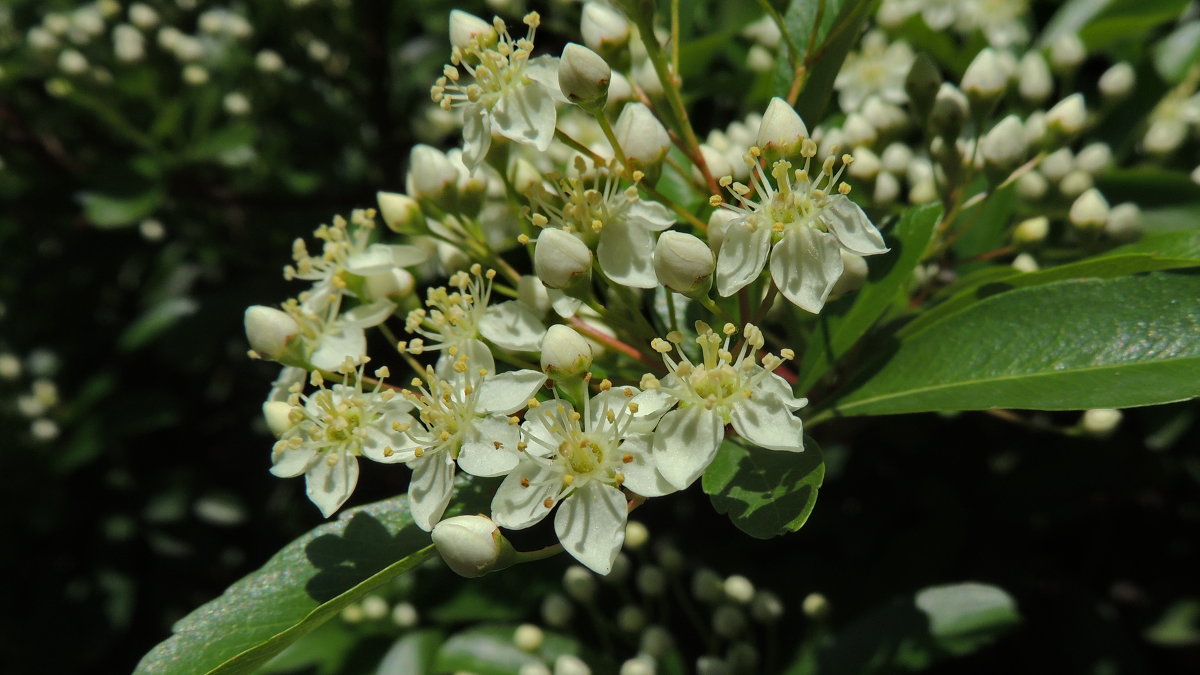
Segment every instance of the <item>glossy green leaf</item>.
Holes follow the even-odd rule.
[[[998,587],[977,583],[961,583],[923,589],[910,597],[898,599],[863,616],[837,635],[817,655],[817,671],[823,673],[884,673],[921,671],[940,661],[970,653],[994,641],[1020,623],[1021,617],[1013,597]]]
[[[1176,18],[1187,7],[1189,0],[1115,0],[1079,31],[1079,36],[1091,51],[1101,49],[1120,43],[1141,39],[1146,33],[1160,25]]]
[[[121,197],[96,193],[82,193],[80,197],[86,217],[96,227],[108,229],[133,225],[154,212],[164,200],[164,193],[157,189],[151,189],[133,196]]]
[[[147,654],[138,665],[136,673],[182,675],[250,673],[291,644],[384,583],[408,571],[434,553],[428,535],[413,524],[405,496],[398,497],[342,512],[337,520],[321,525],[283,548],[260,569],[235,583],[222,594],[175,624],[174,635]],[[450,515],[483,503],[479,486],[468,484],[455,499]]]
[[[822,42],[832,27],[843,4],[843,0],[826,0],[822,2],[810,0],[792,0],[783,14],[785,40],[796,46],[802,56],[809,53]],[[776,66],[774,81],[774,96],[786,97],[795,76],[791,63],[785,54],[781,53]],[[781,44],[781,50],[787,47]]]
[[[810,56],[806,59],[810,64],[810,70],[802,92],[796,102],[797,112],[810,126],[823,119],[823,114],[832,93],[834,81],[848,53],[858,42],[863,27],[878,5],[878,0],[845,0],[836,15],[836,19],[825,37],[814,50],[810,49]]]
[[[1010,268],[1004,269],[1005,274],[981,275],[950,298],[924,312],[897,332],[897,337],[906,338],[964,309],[985,298],[1018,288],[1027,288],[1061,280],[1100,278],[1113,278],[1155,271],[1190,268],[1200,266],[1200,256],[1187,252],[1191,246],[1200,245],[1189,237],[1170,236],[1171,241],[1157,244],[1148,240],[1118,249],[1098,257],[1027,273],[1022,273]]]
[[[1163,273],[1144,276],[1055,282],[994,295],[904,338],[880,354],[836,405],[839,415],[862,415],[1006,408],[1056,410],[1133,407],[1183,400],[1200,394],[1200,275]]]
[[[168,329],[179,320],[196,312],[199,306],[195,300],[185,297],[174,297],[155,304],[140,316],[123,331],[117,342],[118,348],[124,351],[133,351],[143,346]]]
[[[1109,257],[1136,254],[1142,254],[1158,256],[1163,258],[1190,259],[1200,260],[1200,229],[1174,232],[1146,236],[1135,242],[1125,245],[1106,253],[1104,257]]]
[[[867,283],[856,293],[831,304],[818,318],[817,327],[800,363],[800,370],[796,388],[800,391],[806,391],[869,330],[911,279],[913,270],[919,264],[931,241],[942,212],[940,205],[924,205],[908,209],[888,236],[889,253],[869,259],[869,275]]]
[[[703,476],[702,485],[717,511],[728,515],[738,528],[754,537],[764,539],[799,530],[805,524],[815,505],[818,492],[824,478],[824,465],[819,447],[811,438],[805,437],[805,451],[797,453],[742,446],[726,440]]]
[[[515,625],[493,625],[476,627],[450,637],[440,648],[434,661],[434,671],[439,673],[458,672],[469,672],[478,675],[518,675],[522,666],[539,661],[552,664],[557,657],[564,654],[578,654],[579,646],[573,639],[547,631],[542,645],[534,655],[516,647],[513,638]]]

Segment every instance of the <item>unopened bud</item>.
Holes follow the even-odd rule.
[[[412,274],[403,268],[394,268],[383,272],[366,275],[364,279],[364,289],[368,301],[383,299],[397,299],[406,297],[412,294],[415,284],[415,280]]]
[[[605,4],[590,1],[585,3],[582,12],[580,28],[584,43],[591,49],[601,54],[611,57],[628,43],[631,32],[630,22],[621,14]]]
[[[880,172],[876,178],[873,197],[876,202],[880,205],[892,204],[900,195],[901,187],[899,180],[895,175],[889,172]]]
[[[1050,62],[1058,71],[1067,71],[1075,68],[1082,63],[1086,56],[1086,47],[1077,34],[1070,33],[1059,36],[1050,47]]]
[[[652,98],[660,98],[664,92],[663,84],[655,67],[653,62],[646,58],[630,72],[634,81],[646,94]]]
[[[1069,148],[1064,147],[1046,156],[1042,161],[1040,165],[1041,172],[1049,181],[1059,181],[1071,171],[1074,165],[1074,156]]]
[[[1024,199],[1032,201],[1036,201],[1044,197],[1049,187],[1047,179],[1039,172],[1035,170],[1030,170],[1019,177],[1016,182],[1016,189],[1018,194]]]
[[[256,305],[246,309],[244,316],[244,328],[252,350],[264,358],[276,360],[283,356],[287,350],[289,341],[300,332],[299,326],[293,318],[283,311],[268,306]]]
[[[881,166],[881,159],[872,151],[867,147],[863,146],[854,148],[852,153],[853,157],[853,163],[847,168],[847,172],[851,177],[865,180],[869,180],[873,178],[880,172]]]
[[[773,97],[769,104],[760,123],[755,145],[763,150],[777,153],[782,157],[798,155],[802,143],[808,136],[807,127],[792,105],[780,97]]]
[[[660,282],[671,290],[681,293],[688,294],[707,291],[715,266],[713,254],[708,245],[698,238],[690,234],[674,231],[666,231],[661,234],[653,254],[653,267]]]
[[[1130,202],[1124,202],[1111,208],[1108,220],[1105,226],[1105,233],[1114,239],[1120,241],[1127,241],[1135,239],[1140,235],[1142,227],[1141,220],[1141,211],[1137,204]]]
[[[746,628],[746,616],[740,609],[732,605],[721,605],[714,612],[712,618],[712,625],[714,632],[720,636],[728,639],[736,637]]]
[[[611,76],[611,67],[599,54],[584,46],[574,43],[568,43],[564,48],[559,62],[558,73],[559,86],[563,94],[570,101],[586,111],[594,113],[602,109],[606,103]]]
[[[1109,215],[1109,205],[1101,193],[1093,187],[1085,192],[1076,199],[1070,208],[1068,219],[1076,228],[1086,231],[1092,231],[1101,229],[1106,225]]]
[[[1123,418],[1121,411],[1113,409],[1092,409],[1084,412],[1079,426],[1088,434],[1097,437],[1106,437],[1114,432]]]
[[[1106,143],[1097,141],[1089,144],[1080,150],[1075,159],[1075,163],[1078,168],[1091,174],[1098,174],[1109,168],[1113,162],[1113,155],[1110,147]]]
[[[1091,174],[1080,169],[1075,169],[1067,173],[1059,183],[1059,191],[1065,196],[1071,198],[1077,197],[1087,190],[1093,187],[1094,180]]]
[[[934,104],[935,98],[943,82],[941,72],[933,59],[924,52],[919,52],[910,69],[905,81],[905,90],[914,106],[919,120],[928,116]]]
[[[433,527],[431,537],[441,557],[452,570],[463,577],[473,578],[482,576],[490,572],[506,568],[513,563],[514,551],[495,523],[483,516],[473,515],[451,517],[439,522]]]
[[[864,257],[841,249],[840,252],[843,264],[843,271],[831,290],[831,295],[840,295],[854,291],[860,288],[865,284],[868,274],[868,266]]]
[[[961,89],[970,98],[973,108],[977,111],[986,111],[995,103],[1007,88],[1010,73],[1001,63],[997,52],[988,46],[980,51],[968,66],[961,80]]]
[[[656,671],[655,661],[647,655],[642,655],[626,660],[621,666],[618,675],[655,675]]]
[[[981,150],[986,163],[1003,171],[1011,170],[1024,158],[1027,148],[1024,133],[1024,126],[1019,118],[1015,115],[1008,115],[993,127],[984,137]]]
[[[649,597],[657,597],[661,595],[665,592],[666,584],[666,578],[663,570],[659,567],[652,565],[645,565],[639,569],[636,578],[636,585],[640,592]]]
[[[410,233],[423,230],[425,222],[424,216],[416,200],[403,193],[399,193],[379,191],[377,195],[377,201],[382,219],[388,228],[397,233]]]
[[[718,601],[723,597],[723,581],[713,570],[702,568],[694,573],[692,580],[691,590],[694,597],[702,602],[711,603]]]
[[[930,115],[934,130],[940,137],[948,139],[956,139],[962,130],[965,121],[969,113],[969,103],[967,98],[957,87],[949,83],[943,83],[937,92]]]
[[[714,253],[719,252],[722,243],[729,223],[734,220],[740,217],[738,213],[728,209],[718,208],[713,211],[708,220],[708,226],[707,235],[709,246]]]
[[[769,591],[758,591],[754,596],[750,605],[750,613],[753,619],[761,623],[768,624],[773,623],[783,616],[784,610],[783,602],[773,593]]]
[[[1035,246],[1043,242],[1049,233],[1049,219],[1043,216],[1037,216],[1023,221],[1016,226],[1013,232],[1013,243],[1018,246]]]
[[[540,185],[543,181],[543,177],[536,167],[523,157],[518,157],[512,164],[508,172],[511,185],[515,191],[521,194],[525,194],[536,185]]]
[[[831,609],[830,604],[824,595],[819,593],[811,593],[802,600],[802,610],[805,615],[812,619],[821,620],[827,618]]]
[[[591,669],[583,660],[576,656],[571,654],[561,654],[555,660],[553,668],[554,675],[591,675]]]
[[[1118,99],[1123,98],[1131,93],[1136,83],[1136,75],[1133,67],[1127,62],[1119,62],[1108,68],[1101,76],[1098,81],[1098,88],[1102,95],[1110,99]]]
[[[515,646],[522,651],[529,653],[537,652],[544,643],[545,635],[541,628],[533,624],[521,624],[514,630],[513,641]]]
[[[446,154],[429,145],[417,144],[410,151],[407,179],[407,192],[418,200],[428,200],[443,208],[449,208],[457,195],[458,171]]]
[[[644,628],[647,621],[645,613],[638,607],[633,605],[627,605],[619,610],[617,616],[617,626],[622,632],[631,633],[636,633]]]
[[[563,289],[569,286],[579,277],[585,277],[590,273],[592,262],[592,252],[580,239],[565,231],[553,228],[545,228],[539,235],[534,252],[534,268],[537,275],[548,288]]]
[[[456,9],[451,11],[449,19],[449,36],[452,46],[462,49],[468,48],[472,40],[478,35],[487,36],[483,39],[484,43],[496,40],[496,32],[492,24],[479,17],[464,11]]]
[[[544,623],[552,627],[563,628],[570,622],[574,612],[573,606],[564,595],[554,593],[544,598],[541,607],[541,615]]]
[[[541,347],[541,369],[552,379],[567,378],[582,374],[590,368],[593,358],[592,349],[588,341],[567,325],[555,324],[548,329],[543,339]]]
[[[639,646],[641,651],[653,657],[659,657],[672,649],[674,641],[670,632],[664,627],[660,625],[652,625],[643,630]]]
[[[1087,108],[1082,94],[1076,92],[1056,103],[1046,114],[1046,121],[1047,127],[1050,132],[1065,136],[1073,136],[1082,130],[1087,120]]]
[[[724,590],[726,597],[734,603],[744,605],[749,603],[753,598],[755,591],[753,583],[747,578],[741,575],[731,575],[724,580]]]
[[[645,525],[638,521],[632,520],[627,522],[624,543],[625,548],[636,551],[643,547],[649,539],[649,532]]]
[[[632,85],[626,77],[619,72],[614,71],[611,76],[608,92],[607,107],[610,109],[616,109],[620,104],[633,99],[634,95]]]
[[[1011,267],[1016,270],[1023,273],[1030,273],[1037,272],[1040,268],[1035,257],[1026,251],[1017,255],[1011,263]]]
[[[280,436],[293,426],[290,417],[292,406],[284,401],[265,401],[262,407],[263,414],[269,430],[277,437]]]
[[[1048,98],[1053,89],[1053,78],[1048,65],[1041,53],[1037,51],[1029,51],[1021,59],[1019,65],[1018,88],[1021,97],[1030,102],[1039,103]]]
[[[878,131],[868,120],[865,115],[854,111],[848,115],[843,123],[841,130],[843,142],[850,147],[857,147],[872,144],[878,137]]]
[[[643,170],[656,165],[664,158],[670,146],[670,137],[661,123],[645,105],[639,102],[632,102],[625,105],[615,124],[615,135],[628,159]]]

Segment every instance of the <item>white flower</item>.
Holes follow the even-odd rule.
[[[907,43],[898,41],[888,44],[886,36],[881,31],[873,31],[864,36],[861,49],[848,55],[833,84],[839,93],[839,104],[844,112],[854,112],[869,96],[876,95],[889,102],[903,105],[908,99],[903,85],[915,57]]]
[[[843,270],[840,249],[864,256],[887,252],[882,236],[860,208],[846,196],[850,185],[838,183],[844,167],[834,172],[835,157],[826,157],[816,178],[810,177],[811,161],[817,153],[816,142],[806,138],[802,148],[804,167],[793,172],[791,163],[782,160],[774,163],[771,173],[776,185],[769,181],[757,160],[758,148],[752,148],[747,160],[752,166],[752,188],[724,177],[720,182],[738,199],[739,205],[722,204],[718,195],[710,200],[740,215],[726,229],[716,265],[716,286],[722,296],[731,296],[756,279],[766,264],[769,252],[771,276],[782,294],[795,305],[817,314]],[[853,160],[848,154],[842,156],[844,166]]]
[[[555,530],[566,551],[598,574],[608,574],[624,540],[628,502],[621,486],[643,496],[659,496],[675,490],[656,473],[650,455],[651,429],[659,409],[634,401],[639,392],[635,387],[612,388],[608,381],[601,383],[601,392],[586,401],[583,413],[576,412],[569,403],[558,399],[530,407],[522,427],[523,438],[521,462],[503,481],[492,502],[493,520],[509,529],[524,529],[544,519],[559,501],[563,502],[555,517]]]
[[[505,349],[524,351],[538,351],[546,328],[531,309],[518,301],[490,304],[494,270],[483,270],[479,264],[473,264],[469,272],[459,271],[449,278],[449,287],[428,288],[425,307],[413,310],[406,316],[405,331],[422,336],[401,344],[411,353],[418,354],[425,351],[446,350],[450,353],[482,337]]]
[[[383,459],[391,441],[390,427],[393,422],[406,418],[410,405],[393,390],[384,388],[383,380],[388,375],[386,367],[376,370],[375,374],[379,381],[373,390],[366,392],[362,390],[364,359],[360,361],[353,386],[349,384],[354,368],[342,368],[347,377],[342,384],[326,388],[319,373],[313,373],[312,383],[320,389],[308,396],[296,392],[289,398],[291,427],[283,432],[273,449],[273,475],[286,478],[305,474],[308,496],[327,518],[349,498],[357,482],[359,455],[379,461]]]
[[[283,310],[297,323],[302,347],[301,354],[313,368],[329,371],[337,369],[347,357],[355,361],[366,354],[366,341],[364,328],[380,325],[395,312],[395,305],[386,299],[360,305],[346,312],[341,312],[342,296],[337,294],[317,296],[305,299],[305,294],[301,294],[301,300],[290,299],[283,304]],[[290,348],[290,337],[287,342]]]
[[[535,212],[531,218],[535,226],[556,228],[577,234],[590,249],[594,247],[602,272],[617,284],[638,288],[655,288],[658,284],[652,262],[656,233],[671,227],[675,221],[674,215],[663,205],[655,201],[645,201],[640,198],[636,185],[621,189],[619,175],[614,166],[597,166],[589,173],[581,159],[573,171],[548,189],[540,184],[528,195]]]
[[[399,435],[385,462],[407,462],[413,473],[409,488],[410,505],[416,525],[428,531],[438,522],[450,499],[456,458],[463,471],[481,476],[501,476],[517,466],[519,435],[516,417],[507,417],[525,407],[545,381],[545,375],[539,371],[523,370],[496,374],[491,354],[483,345],[477,343],[459,352],[451,364],[440,372],[428,367],[423,378],[412,381],[416,391],[405,390],[402,395],[413,404],[416,419],[399,420],[393,428]]]
[[[701,475],[715,456],[724,436],[725,425],[731,424],[738,435],[751,443],[768,449],[795,452],[803,451],[803,426],[795,411],[807,404],[807,400],[794,397],[791,386],[772,370],[794,355],[785,349],[782,358],[767,354],[759,361],[757,355],[765,343],[761,331],[748,323],[741,333],[745,339],[736,357],[730,351],[732,339],[738,334],[732,323],[724,326],[724,340],[703,322],[697,322],[697,343],[701,350],[700,359],[694,362],[680,349],[674,348],[684,339],[677,333],[668,334],[668,340],[656,339],[651,346],[661,354],[670,374],[659,382],[644,377],[643,384],[679,407],[663,415],[655,431],[652,448],[653,462],[661,476],[676,489],[684,489]]]
[[[464,114],[464,138],[463,161],[473,171],[486,157],[494,131],[514,141],[535,146],[540,153],[547,150],[553,138],[556,124],[556,100],[560,99],[556,60],[549,57],[530,58],[536,29],[541,20],[535,11],[523,19],[529,29],[526,38],[515,40],[509,35],[505,23],[497,17],[493,21],[494,32],[479,32],[467,35],[466,44],[454,44],[451,60],[431,90],[432,99],[444,108],[462,107]],[[460,83],[460,68],[473,78],[469,84]]]

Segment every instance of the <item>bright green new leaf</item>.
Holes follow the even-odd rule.
[[[91,192],[81,194],[80,197],[85,214],[90,222],[97,227],[105,229],[116,228],[132,225],[153,213],[163,202],[165,195],[160,189],[150,189],[139,194],[128,197],[119,197]]]
[[[818,492],[824,478],[824,465],[819,446],[811,438],[805,437],[805,451],[797,453],[742,446],[729,441],[724,442],[703,476],[702,485],[718,512],[727,514],[738,528],[754,537],[764,539],[799,530],[805,524],[815,505]]]
[[[1060,281],[994,295],[900,340],[883,352],[856,379],[856,386],[834,404],[839,414],[847,416],[1004,408],[1059,410],[1145,406],[1200,396],[1200,275],[1159,273],[1146,276]]]

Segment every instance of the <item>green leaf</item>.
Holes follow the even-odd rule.
[[[824,466],[819,446],[806,435],[804,452],[797,453],[742,446],[726,440],[703,476],[702,485],[717,511],[728,515],[737,527],[751,536],[764,539],[799,530],[805,524],[815,505],[818,492],[824,478]]]
[[[186,153],[186,157],[191,161],[220,160],[250,147],[256,135],[256,129],[248,124],[234,124],[215,131],[191,146]]]
[[[1004,408],[1059,410],[1144,406],[1200,396],[1200,339],[1200,275],[1160,274],[1146,276],[1057,282],[1013,290],[988,298],[908,336],[876,360],[877,371],[864,373],[858,384],[836,404],[839,415],[866,415]]]
[[[1013,598],[999,587],[977,583],[962,583],[922,589],[911,597],[896,600],[860,618],[836,636],[817,656],[820,673],[875,673],[923,670],[940,661],[970,653],[994,641],[1022,621]]]
[[[820,45],[832,27],[844,2],[839,0],[792,0],[783,15],[784,27],[784,39],[798,49],[802,57],[810,53],[816,46]],[[774,95],[786,97],[795,75],[790,61],[782,52],[778,58],[773,85]],[[780,47],[786,50],[786,44]],[[816,25],[819,18],[820,24]]]
[[[941,205],[924,205],[908,209],[888,237],[889,253],[870,259],[869,277],[867,283],[856,293],[831,304],[819,317],[816,331],[810,340],[802,360],[796,390],[806,391],[863,336],[903,290],[932,241],[934,230],[942,214]]]
[[[384,583],[416,567],[434,552],[427,533],[413,525],[406,496],[401,496],[342,512],[337,520],[320,526],[286,546],[257,571],[233,584],[222,595],[191,613],[174,626],[174,635],[147,654],[138,665],[136,673],[168,673],[172,675],[252,672],[291,644]],[[461,491],[447,516],[477,507],[484,502],[480,487],[469,483]]]
[[[1091,51],[1103,49],[1122,42],[1136,41],[1158,26],[1174,19],[1187,7],[1189,0],[1114,0],[1097,16],[1079,31],[1079,36]]]
[[[833,90],[834,81],[850,49],[858,43],[863,27],[878,5],[878,0],[845,0],[836,15],[835,21],[824,40],[820,42],[814,54],[810,48],[810,72],[796,104],[797,111],[810,127],[820,121]],[[811,0],[799,0],[811,4]],[[830,1],[829,5],[837,4]]]
[[[126,352],[133,351],[143,346],[168,329],[180,319],[196,312],[198,308],[197,302],[190,298],[174,296],[154,305],[135,320],[123,331],[117,341],[118,349]]]
[[[924,330],[933,324],[972,305],[985,298],[1018,288],[1026,288],[1063,280],[1097,278],[1113,278],[1155,271],[1200,267],[1200,256],[1192,256],[1187,251],[1188,247],[1200,244],[1189,237],[1177,237],[1172,235],[1169,242],[1154,243],[1148,240],[1117,249],[1101,256],[1028,273],[1021,273],[1011,268],[988,268],[1005,272],[980,275],[972,282],[963,286],[959,292],[943,302],[924,312],[897,332],[896,336],[902,339]]]
[[[86,216],[91,223],[97,227],[106,229],[129,226],[152,214],[164,200],[165,195],[161,190],[154,188],[133,196],[120,197],[91,192],[80,193],[80,198]]]
[[[450,637],[437,653],[434,665],[434,672],[469,672],[478,675],[517,675],[523,665],[539,661],[552,663],[559,655],[579,653],[579,646],[574,639],[546,631],[543,643],[535,655],[521,650],[514,644],[515,625],[493,625],[476,627]]]
[[[1122,246],[1105,254],[1106,257],[1135,254],[1143,254],[1159,256],[1164,258],[1187,259],[1194,259],[1200,262],[1200,230],[1190,230],[1146,236],[1136,242]]]
[[[1164,80],[1171,84],[1178,84],[1183,80],[1190,68],[1200,60],[1200,21],[1191,21],[1179,27],[1154,48],[1154,63],[1157,71]]]

